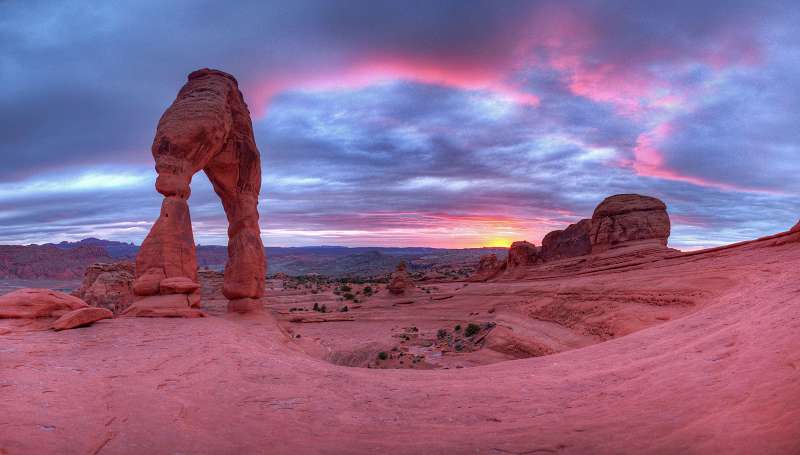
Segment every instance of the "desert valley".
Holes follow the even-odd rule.
[[[300,4],[184,10],[145,2],[118,10],[87,4],[75,9],[44,2],[31,11],[16,3],[0,6],[22,24],[48,18],[28,42],[14,20],[0,21],[0,36],[15,36],[13,57],[0,60],[0,79],[25,72],[16,60],[33,61],[90,29],[92,39],[74,40],[91,68],[118,61],[147,82],[155,59],[174,51],[159,76],[170,84],[140,85],[99,72],[47,99],[47,109],[0,96],[7,124],[0,191],[0,331],[0,455],[247,454],[800,454],[800,208],[796,203],[797,152],[794,93],[780,68],[796,69],[792,7],[717,4],[648,8],[611,2],[422,3],[413,11],[391,0],[356,7],[306,0]],[[184,43],[161,18],[162,8],[206,33]],[[46,121],[53,139],[37,123],[51,105],[81,106],[61,117],[65,127]],[[240,76],[196,65],[203,58],[243,70]],[[275,49],[252,45],[265,20]],[[250,69],[272,58],[270,78],[253,79]],[[94,101],[106,89],[123,108],[112,119],[113,104]],[[32,97],[40,90],[19,78],[20,92]],[[148,153],[139,146],[143,130],[153,140]],[[85,129],[83,115],[101,127]],[[164,50],[150,46],[160,35]],[[45,91],[62,83],[49,79]]]

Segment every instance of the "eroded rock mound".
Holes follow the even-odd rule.
[[[62,292],[47,289],[25,288],[11,292],[0,297],[0,318],[18,318],[31,319],[38,318],[59,317],[73,310],[88,307],[87,303],[80,299]]]
[[[538,264],[543,262],[539,249],[532,243],[525,241],[516,241],[510,246],[506,263],[506,269],[509,270],[522,266],[529,266]]]
[[[185,293],[186,287],[176,288],[164,280],[183,278],[190,283],[197,283],[197,260],[188,204],[192,176],[201,170],[206,173],[222,203],[229,223],[228,263],[225,269],[223,295],[233,302],[242,299],[248,302],[262,298],[266,266],[258,221],[257,203],[261,185],[260,155],[255,143],[249,111],[234,77],[218,70],[202,69],[190,74],[186,83],[171,106],[166,110],[159,122],[152,148],[158,174],[155,189],[164,196],[160,216],[145,240],[136,259],[136,280],[133,291],[140,296],[149,296]],[[234,304],[235,309],[257,306]]]
[[[86,270],[81,287],[72,294],[92,306],[105,308],[117,314],[124,310],[132,303],[134,296],[133,292],[134,266],[132,262],[125,261],[113,263],[96,263],[89,266]]]
[[[88,326],[100,320],[113,318],[113,313],[109,310],[105,308],[91,307],[87,307],[71,311],[62,316],[54,322],[52,328],[57,331]]]
[[[482,281],[490,279],[496,276],[501,271],[504,264],[500,261],[498,259],[496,254],[489,254],[481,257],[476,271],[470,278],[471,281]]]
[[[587,255],[592,252],[592,248],[590,236],[592,221],[588,219],[583,219],[577,223],[569,225],[566,229],[562,230],[553,231],[547,234],[542,241],[541,254],[543,260],[548,261],[580,256]]]
[[[392,273],[387,287],[388,292],[395,295],[401,295],[414,288],[414,284],[407,272],[405,262],[402,262],[397,265],[396,271]]]
[[[670,220],[664,203],[657,198],[633,194],[622,194],[606,198],[595,210],[593,216],[590,237],[592,248],[592,253],[600,253],[623,245],[646,244],[666,246],[670,231]]]

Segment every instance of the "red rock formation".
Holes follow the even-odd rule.
[[[47,289],[24,288],[11,292],[0,297],[0,318],[22,318],[27,319],[53,317],[58,317],[72,310],[89,307],[84,301],[76,297],[60,292]]]
[[[541,254],[543,260],[548,261],[591,254],[591,247],[590,234],[592,223],[590,219],[583,219],[577,223],[569,225],[565,230],[561,230],[553,231],[547,234],[542,241]]]
[[[222,202],[229,224],[228,263],[226,267],[223,294],[232,301],[231,309],[252,308],[250,304],[239,305],[232,302],[239,299],[257,300],[263,295],[266,264],[259,230],[257,205],[261,182],[260,156],[254,140],[249,112],[234,77],[218,70],[203,69],[191,73],[176,99],[160,119],[152,148],[158,174],[156,190],[165,196],[159,218],[143,243],[136,260],[136,283],[133,290],[140,296],[170,293],[175,289],[160,289],[162,280],[183,277],[197,284],[197,261],[187,200],[190,194],[190,183],[193,175],[201,170],[205,172]]]
[[[522,266],[529,266],[538,264],[542,262],[539,249],[532,243],[525,241],[516,241],[510,246],[506,263],[506,269],[509,270]]]
[[[792,232],[799,232],[800,230],[800,221],[789,231]]]
[[[83,282],[80,288],[72,294],[80,298],[92,306],[108,309],[115,313],[119,313],[128,307],[133,300],[134,263],[125,261],[114,263],[98,263],[90,265],[86,270]]]
[[[400,262],[397,266],[396,271],[392,273],[387,289],[391,294],[400,295],[414,288],[413,282],[407,274],[405,262]]]
[[[661,201],[652,197],[633,194],[622,194],[606,198],[595,210],[593,215],[590,236],[592,247],[592,253],[600,253],[616,247],[644,244],[666,246],[670,231],[670,220],[666,210],[666,205]]]
[[[58,331],[87,326],[92,324],[100,320],[113,318],[113,314],[110,310],[103,308],[91,307],[87,307],[71,311],[65,314],[55,321],[52,326],[53,330]]]
[[[504,264],[499,261],[496,254],[488,254],[481,257],[476,271],[469,279],[472,281],[484,281],[492,278],[502,271]]]
[[[0,245],[0,279],[55,279],[59,280],[80,279],[84,274],[86,267],[95,262],[109,262],[114,261],[102,246],[80,246],[69,249],[64,249],[51,245]]]

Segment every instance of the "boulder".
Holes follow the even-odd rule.
[[[163,268],[157,267],[149,269],[137,277],[134,283],[133,288],[134,293],[139,296],[150,296],[159,294],[161,281],[166,278]]]
[[[158,175],[155,187],[164,197],[159,218],[144,241],[136,259],[136,280],[134,291],[139,297],[173,293],[185,294],[185,286],[160,289],[163,279],[182,278],[197,284],[197,261],[188,203],[192,176],[201,170],[205,172],[221,200],[229,224],[228,260],[224,274],[223,295],[230,300],[257,299],[263,296],[266,268],[257,207],[261,185],[260,153],[255,143],[249,111],[234,77],[221,71],[206,68],[191,73],[174,101],[160,119],[151,149]],[[156,281],[159,272],[164,274]]]
[[[518,267],[535,265],[543,262],[538,248],[532,243],[525,241],[516,241],[510,246],[506,263],[506,269],[511,270]]]
[[[90,325],[99,320],[113,318],[113,313],[109,310],[105,308],[91,307],[87,307],[71,311],[62,316],[54,322],[52,328],[56,331],[81,327]]]
[[[179,317],[188,318],[205,317],[205,313],[197,309],[191,308],[188,295],[184,294],[170,294],[168,295],[149,296],[137,301],[127,308],[122,314],[122,316],[131,317]]]
[[[595,209],[591,222],[590,240],[592,247],[592,253],[600,253],[610,249],[624,246],[643,245],[657,245],[666,247],[668,238],[670,234],[670,221],[665,203],[656,198],[634,194],[623,194],[608,197]]]
[[[592,221],[588,219],[583,219],[577,223],[569,225],[566,229],[562,230],[553,231],[547,234],[542,241],[541,256],[543,260],[549,261],[586,255],[590,254],[592,250],[590,236]]]
[[[397,266],[395,271],[391,275],[387,289],[391,294],[397,295],[401,295],[414,288],[414,283],[410,278],[406,270],[406,266],[404,262],[400,262]]]
[[[36,318],[59,317],[73,310],[88,307],[87,303],[76,297],[57,291],[47,289],[25,288],[11,292],[0,297],[0,318],[20,318],[31,319]]]
[[[93,306],[108,309],[115,313],[119,313],[128,307],[133,302],[133,290],[134,264],[128,261],[113,263],[96,263],[89,266],[86,270],[81,287],[72,294]]]

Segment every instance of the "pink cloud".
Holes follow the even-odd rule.
[[[639,135],[634,148],[634,160],[630,162],[622,162],[620,166],[632,168],[638,176],[657,178],[688,183],[699,186],[719,189],[729,191],[737,191],[763,193],[780,195],[784,193],[772,190],[746,187],[680,173],[679,171],[671,168],[666,164],[665,153],[660,149],[662,145],[672,135],[676,133],[676,128],[669,123],[662,123],[654,128]]]
[[[479,61],[474,64],[438,62],[403,56],[378,56],[363,59],[342,68],[324,72],[313,72],[296,74],[290,77],[271,77],[251,89],[255,95],[253,106],[254,114],[259,117],[265,113],[267,105],[272,97],[283,91],[299,89],[311,90],[356,89],[385,81],[403,80],[429,84],[435,84],[469,91],[486,91],[520,105],[538,107],[539,99],[535,94],[527,92],[505,81],[505,68],[482,66]]]

